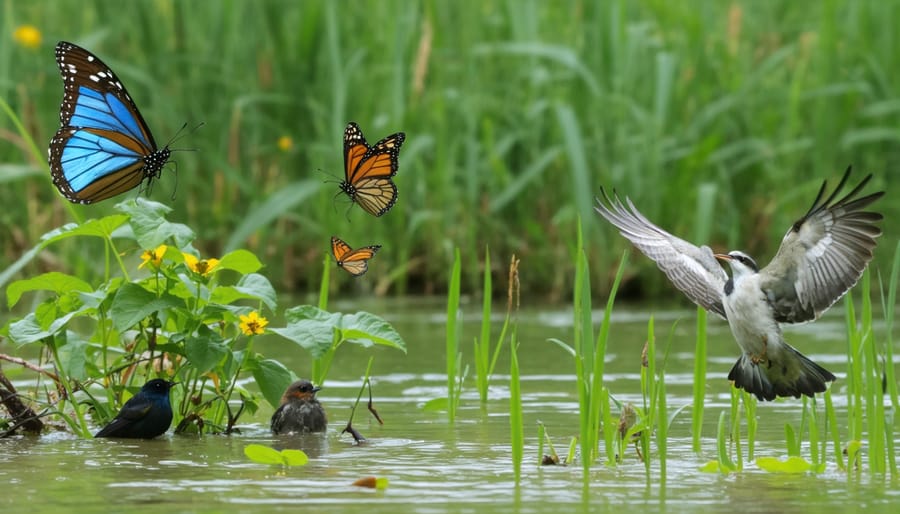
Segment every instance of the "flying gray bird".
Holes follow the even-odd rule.
[[[883,191],[856,198],[872,176],[867,176],[849,193],[837,200],[852,171],[849,166],[838,186],[825,200],[827,181],[823,183],[811,209],[787,230],[776,256],[761,270],[751,257],[741,251],[732,251],[727,254],[714,254],[708,246],[697,247],[667,232],[644,217],[626,196],[624,205],[615,193],[612,199],[601,189],[605,202],[598,198],[596,210],[660,268],[675,286],[695,303],[727,320],[734,336],[743,353],[727,376],[736,387],[745,389],[761,400],[772,400],[779,396],[810,396],[825,391],[827,382],[835,381],[834,375],[809,359],[785,342],[779,323],[801,323],[815,320],[855,285],[873,256],[876,240],[882,232],[876,224],[884,218],[880,213],[862,210],[884,195]],[[731,279],[716,259],[727,261],[732,269]]]

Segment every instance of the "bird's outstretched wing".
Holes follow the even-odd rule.
[[[882,232],[876,224],[884,218],[880,213],[862,210],[885,194],[881,191],[859,198],[855,198],[873,176],[869,174],[851,191],[840,199],[836,199],[848,180],[851,170],[849,166],[841,181],[832,193],[823,201],[828,181],[823,183],[814,203],[806,214],[792,225],[784,237],[777,253],[770,263],[761,270],[761,285],[774,309],[775,319],[780,322],[797,323],[814,320],[845,294],[858,280],[873,257],[873,251]]]
[[[601,187],[602,200],[598,197],[596,211],[611,223],[642,252],[656,263],[674,285],[695,303],[724,318],[726,317],[721,298],[728,277],[723,268],[719,265],[710,248],[706,246],[698,247],[671,234],[652,223],[639,212],[626,196],[627,207],[614,192],[612,200]]]

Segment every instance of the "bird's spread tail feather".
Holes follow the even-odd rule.
[[[777,396],[799,398],[801,394],[811,397],[826,390],[826,383],[836,380],[834,375],[805,356],[789,345],[784,344],[786,351],[775,361],[754,362],[749,355],[745,354],[740,357],[729,373],[728,379],[733,381],[735,386],[755,395],[760,400],[774,400]]]

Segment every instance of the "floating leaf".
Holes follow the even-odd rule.
[[[285,449],[280,452],[285,466],[302,466],[308,463],[309,459],[306,453],[301,450],[293,449]]]
[[[362,487],[372,488],[380,490],[386,489],[389,482],[387,478],[383,477],[379,478],[374,476],[369,476],[358,479],[351,485]]]
[[[803,458],[795,456],[790,456],[784,462],[774,457],[760,457],[756,459],[756,465],[763,470],[773,473],[804,473],[812,470],[813,466]]]
[[[252,461],[263,464],[276,465],[282,465],[283,461],[280,452],[272,448],[258,444],[250,444],[244,447],[244,454]]]
[[[718,462],[713,460],[714,461],[709,461],[705,464],[700,467],[699,471],[707,473],[719,473],[720,471]]]
[[[288,466],[302,466],[308,463],[308,457],[302,450],[290,449],[279,451],[263,445],[257,444],[250,444],[244,447],[244,453],[252,461],[262,464]]]

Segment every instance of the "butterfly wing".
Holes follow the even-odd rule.
[[[56,46],[56,58],[65,86],[64,96],[60,109],[60,128],[50,143],[49,160],[53,182],[66,198],[76,203],[93,203],[116,195],[138,186],[144,181],[157,177],[170,155],[168,147],[159,151],[148,127],[124,86],[108,66],[88,51],[71,43],[61,42]]]
[[[338,266],[355,276],[359,276],[365,273],[368,268],[367,261],[372,258],[381,247],[380,245],[365,246],[355,250],[351,248],[348,244],[336,237],[332,237],[332,252],[336,261]]]
[[[393,134],[381,140],[373,146],[368,145],[358,125],[351,121],[345,130],[344,137],[345,179],[341,184],[341,190],[348,194],[353,202],[357,203],[365,210],[376,217],[384,214],[395,204],[397,197],[397,187],[391,179],[397,172],[399,151],[405,139],[405,134],[401,132]]]

